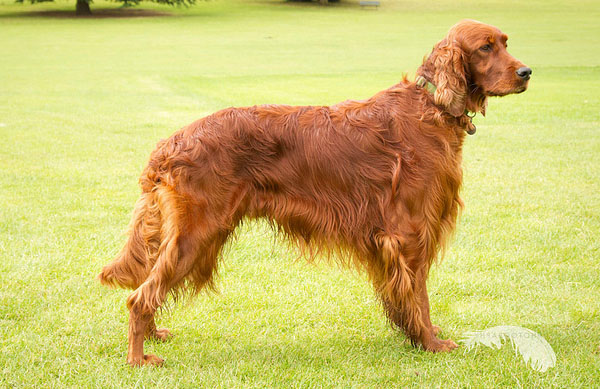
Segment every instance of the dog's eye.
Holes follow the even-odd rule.
[[[490,44],[487,44],[481,47],[480,48],[481,51],[488,52],[492,50],[492,48]]]

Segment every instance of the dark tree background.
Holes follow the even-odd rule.
[[[76,15],[91,15],[90,3],[92,3],[92,0],[76,0]],[[195,0],[148,0],[158,3],[172,5],[190,5],[195,3]],[[141,0],[113,0],[115,1],[123,3],[124,6],[131,6],[139,4]],[[54,0],[28,0],[32,3],[35,3],[52,1]],[[23,3],[25,0],[16,0],[16,2]]]

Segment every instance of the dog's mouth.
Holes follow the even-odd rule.
[[[511,94],[518,94],[522,93],[527,90],[528,85],[528,81],[525,81],[514,87],[506,89],[494,90],[485,90],[483,91],[484,95],[488,96],[489,97],[500,97],[505,96]]]
[[[484,91],[484,94],[489,97],[502,97],[511,94],[518,94],[522,93],[527,90],[527,86],[525,85],[517,88],[506,91]]]
[[[523,85],[525,86],[522,86],[518,88],[513,92],[511,93],[518,94],[522,93],[527,90],[527,85]]]

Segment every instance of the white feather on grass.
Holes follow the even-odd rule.
[[[460,342],[466,346],[466,351],[469,351],[480,344],[492,348],[500,349],[504,341],[509,339],[516,353],[520,353],[524,360],[526,365],[530,363],[531,368],[540,372],[544,372],[556,365],[556,356],[552,348],[544,338],[535,332],[526,328],[515,326],[498,326],[484,330],[465,333],[463,338]]]

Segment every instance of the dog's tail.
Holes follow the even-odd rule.
[[[135,289],[144,282],[156,261],[160,240],[161,218],[154,191],[143,192],[135,207],[129,228],[128,239],[124,247],[115,259],[103,268],[97,278],[104,285]]]

